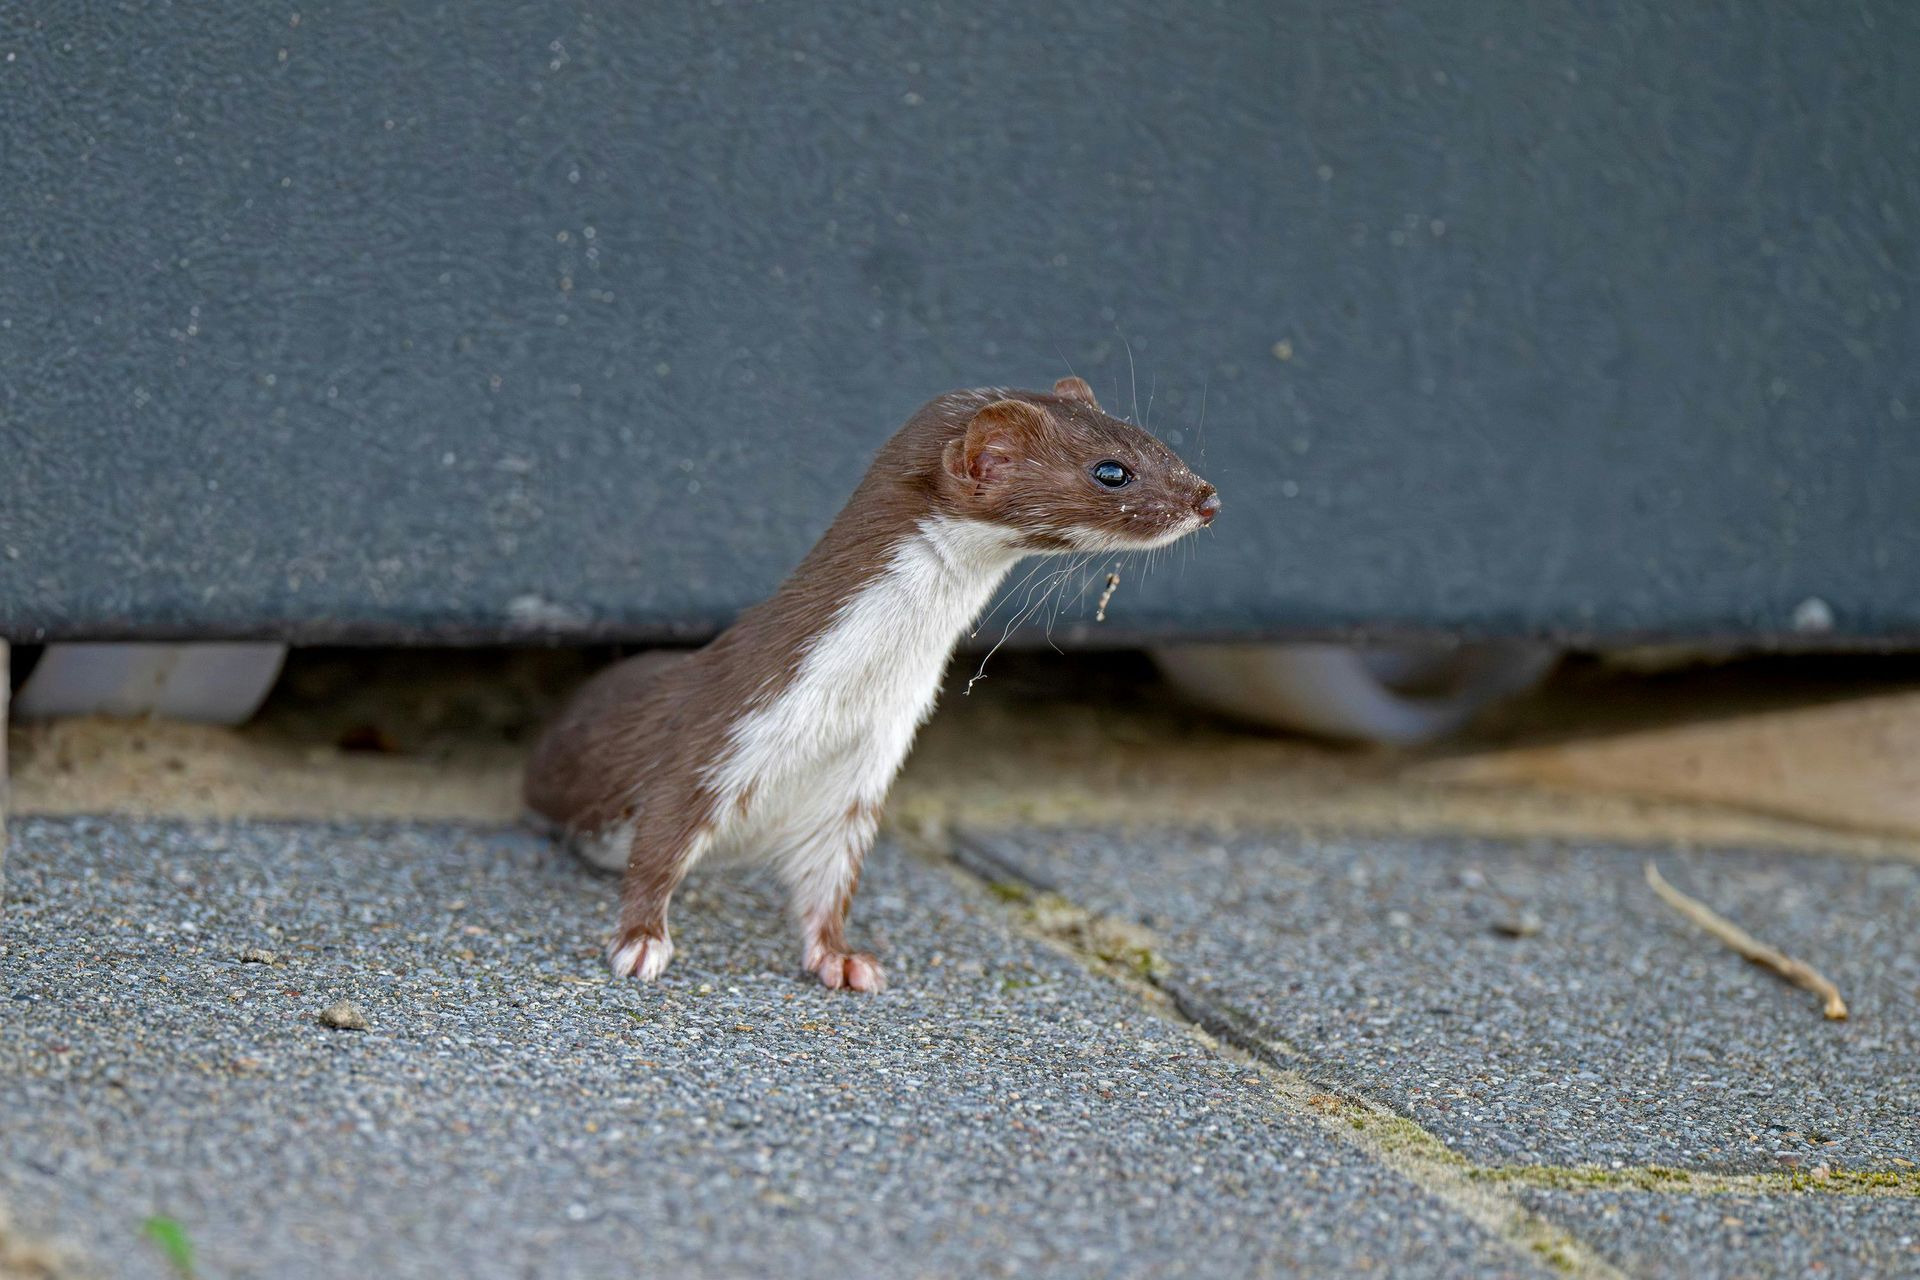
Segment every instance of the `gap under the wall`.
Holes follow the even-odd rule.
[[[923,733],[888,806],[893,824],[1023,824],[1278,825],[1333,829],[1453,831],[1519,837],[1827,847],[1877,856],[1920,857],[1920,657],[1772,657],[1662,667],[1573,656],[1536,692],[1485,714],[1464,733],[1418,751],[1353,748],[1237,725],[1184,703],[1139,652],[998,654],[968,692],[977,663],[957,659],[940,707]],[[508,822],[518,819],[518,768],[540,724],[575,685],[620,649],[297,649],[259,714],[239,729],[93,718],[11,726],[15,813],[111,812],[203,817],[376,817]]]

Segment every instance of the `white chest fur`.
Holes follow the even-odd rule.
[[[749,856],[796,857],[840,824],[854,805],[878,807],[937,695],[941,678],[956,641],[1018,558],[1009,530],[971,522],[927,521],[894,548],[885,568],[844,604],[806,652],[792,682],[772,703],[744,718],[733,728],[731,750],[712,775],[724,821],[715,846]]]

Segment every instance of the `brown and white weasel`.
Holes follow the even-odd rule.
[[[539,742],[525,772],[525,799],[532,812],[563,829],[588,861],[624,869],[618,923],[606,952],[615,975],[655,979],[671,960],[668,901],[687,872],[705,857],[759,855],[778,865],[804,938],[804,963],[828,988],[882,989],[884,973],[871,955],[848,950],[844,924],[887,792],[934,700],[951,650],[1017,560],[1028,554],[1133,550],[1165,545],[1211,522],[1221,505],[1213,489],[1154,437],[1101,411],[1085,381],[1067,377],[1050,394],[994,389],[950,393],[928,403],[883,447],[844,510],[773,597],[749,610],[708,646],[686,655],[643,653],[589,680]]]

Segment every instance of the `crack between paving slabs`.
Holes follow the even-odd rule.
[[[1254,1019],[1188,985],[1158,950],[1146,928],[1079,907],[1048,882],[964,831],[948,831],[944,841],[923,847],[1010,906],[1018,905],[1014,923],[1126,987],[1158,1013],[1176,1018],[1210,1042],[1232,1049],[1265,1072],[1288,1107],[1316,1116],[1342,1137],[1358,1143],[1456,1207],[1455,1192],[1465,1189],[1496,1194],[1507,1215],[1495,1233],[1565,1268],[1570,1260],[1585,1274],[1612,1274],[1578,1239],[1551,1226],[1499,1191],[1509,1188],[1585,1192],[1640,1191],[1676,1194],[1776,1196],[1795,1194],[1920,1198],[1920,1170],[1840,1170],[1737,1174],[1652,1165],[1622,1167],[1479,1164],[1453,1150],[1418,1122],[1374,1101],[1316,1082],[1300,1068],[1305,1055],[1284,1041],[1262,1033]],[[1539,1229],[1575,1247],[1580,1259],[1556,1257],[1553,1241],[1542,1247]],[[1589,1259],[1601,1270],[1583,1271]]]
[[[1315,1096],[1353,1107],[1405,1127],[1403,1139],[1432,1144],[1433,1157],[1467,1170],[1479,1181],[1543,1189],[1604,1191],[1645,1190],[1721,1194],[1813,1193],[1845,1196],[1920,1197],[1920,1170],[1830,1170],[1824,1177],[1807,1170],[1750,1174],[1724,1173],[1652,1164],[1616,1168],[1584,1165],[1484,1165],[1467,1160],[1414,1120],[1373,1102],[1341,1091],[1339,1086],[1308,1080],[1323,1090]],[[1157,951],[1143,971],[1157,994],[1170,1002],[1179,1015],[1208,1033],[1279,1070],[1298,1073],[1305,1054],[1283,1040],[1262,1033],[1254,1018],[1187,985]],[[1144,927],[1115,922],[1068,901],[1054,885],[1029,876],[1022,867],[964,833],[952,833],[949,859],[975,878],[988,881],[996,897],[1028,903],[1057,900],[1056,912],[1105,922],[1106,930],[1149,936]],[[1096,953],[1094,958],[1111,965],[1115,957]]]
[[[1292,1047],[1256,1034],[1250,1019],[1206,1000],[1180,982],[1145,929],[1083,909],[1017,866],[956,832],[944,842],[914,841],[922,853],[945,866],[963,882],[1005,904],[1014,927],[1127,990],[1147,1011],[1173,1022],[1212,1051],[1258,1070],[1276,1103],[1386,1166],[1521,1255],[1570,1276],[1608,1278],[1622,1275],[1591,1246],[1512,1198],[1496,1183],[1473,1177],[1474,1167],[1412,1121],[1365,1100],[1325,1092],[1289,1063],[1301,1056]]]

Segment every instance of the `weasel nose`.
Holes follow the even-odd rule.
[[[1221,509],[1221,502],[1215,491],[1208,485],[1204,498],[1197,503],[1195,510],[1202,524],[1209,525]]]

